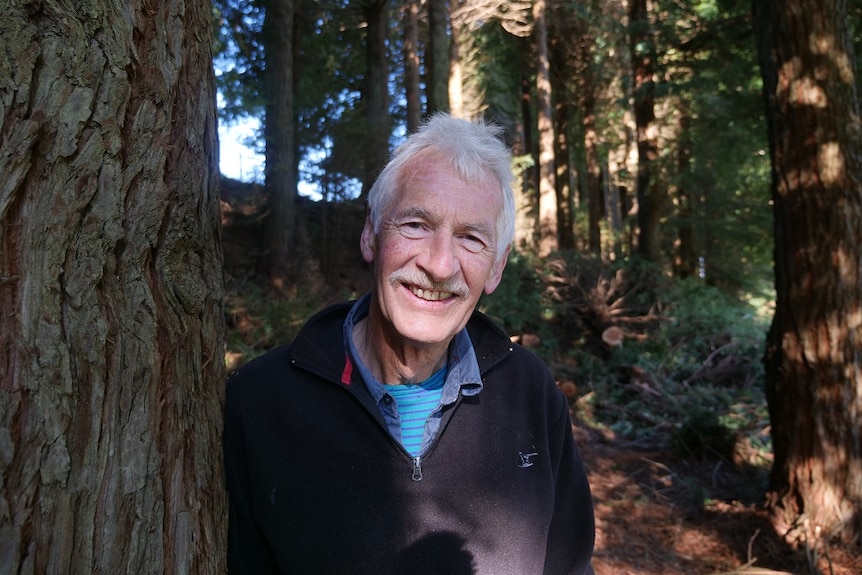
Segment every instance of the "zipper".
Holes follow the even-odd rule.
[[[412,456],[412,480],[418,482],[423,479],[422,466],[422,456]],[[441,426],[438,430],[437,435],[424,452],[424,456],[430,454],[438,442],[445,428],[448,423],[448,419],[445,421],[441,419]],[[447,416],[451,418],[454,411],[461,404],[461,395],[459,394],[451,408],[452,413]],[[397,444],[400,449],[406,453],[408,453],[401,443],[393,439],[392,441]]]

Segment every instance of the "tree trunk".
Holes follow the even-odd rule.
[[[675,187],[677,203],[677,233],[678,247],[674,263],[674,270],[677,277],[685,278],[694,276],[698,269],[698,257],[694,242],[695,237],[693,224],[694,212],[693,205],[694,201],[689,182],[689,173],[691,169],[691,118],[687,103],[681,99],[678,104],[679,126],[677,141],[677,183]]]
[[[574,249],[575,245],[573,207],[574,207],[570,160],[569,135],[569,108],[565,99],[557,102],[555,118],[556,124],[555,132],[556,136],[555,145],[555,163],[556,169],[555,178],[559,243],[559,249],[568,250]]]
[[[855,59],[844,2],[805,0],[755,0],[754,15],[767,111],[772,165],[775,230],[776,311],[768,337],[765,365],[774,454],[768,499],[777,529],[816,550],[818,537],[840,536],[841,540],[859,545],[862,532],[862,295],[862,131],[854,65]]]
[[[556,190],[555,186],[554,135],[552,113],[552,98],[549,68],[548,39],[545,14],[546,4],[545,0],[534,0],[533,5],[534,31],[534,39],[536,50],[537,119],[539,152],[538,157],[539,183],[539,254],[545,256],[559,248]]]
[[[428,114],[439,111],[449,111],[449,88],[450,66],[449,60],[450,54],[448,24],[448,12],[446,0],[427,0],[427,7],[429,18],[429,48],[426,54],[426,66],[428,74],[427,93]]]
[[[0,395],[0,569],[3,573],[122,574],[155,573],[220,573],[224,571],[225,504],[221,470],[220,428],[224,359],[223,295],[218,203],[218,162],[214,79],[211,67],[211,7],[207,1],[189,0],[185,4],[83,1],[79,2],[5,3],[0,20],[0,141]]]
[[[281,288],[293,282],[292,271],[288,264],[294,261],[293,254],[296,237],[296,205],[297,183],[295,153],[293,79],[293,39],[295,12],[294,0],[268,0],[264,25],[264,34],[266,58],[266,115],[264,128],[266,147],[265,183],[267,196],[267,214],[263,222],[261,234],[261,257],[257,268],[273,282],[274,286]]]
[[[419,47],[418,16],[420,5],[419,0],[407,0],[403,8],[403,31],[404,37],[403,46],[405,73],[406,129],[409,134],[417,131],[421,122],[420,68]]]
[[[448,95],[449,109],[452,116],[460,118],[465,118],[463,86],[463,71],[461,59],[461,45],[462,37],[465,33],[464,29],[455,25],[450,12],[451,33],[451,37],[449,45],[449,62],[450,70],[448,82]],[[454,3],[450,6],[450,10],[454,8]]]
[[[630,31],[629,44],[633,70],[634,112],[636,128],[638,157],[636,184],[636,194],[638,205],[637,219],[639,228],[638,252],[647,259],[656,261],[660,254],[659,231],[659,200],[657,187],[651,173],[657,157],[657,145],[655,131],[654,95],[655,51],[652,38],[646,0],[631,0],[630,9]]]
[[[605,212],[607,215],[610,239],[611,241],[610,252],[613,260],[622,257],[621,244],[621,239],[623,232],[621,208],[622,204],[620,192],[620,187],[614,180],[614,175],[611,171],[609,164],[604,164],[602,171],[602,191],[605,203]]]
[[[516,246],[538,252],[537,232],[538,226],[538,200],[537,165],[530,165],[524,169],[522,177],[521,193],[516,196]],[[532,110],[532,83],[528,77],[524,76],[521,79],[521,111],[524,154],[535,158],[534,126]]]
[[[588,212],[588,244],[590,252],[601,256],[601,231],[600,224],[603,212],[603,197],[601,185],[601,166],[599,160],[599,138],[596,126],[596,108],[595,87],[590,72],[585,79],[582,96],[583,106],[584,147]]]
[[[363,6],[367,24],[366,51],[366,63],[367,69],[364,94],[366,110],[367,132],[368,139],[365,154],[365,170],[362,194],[367,194],[388,159],[389,153],[390,120],[388,90],[389,72],[386,46],[388,25],[387,8],[388,0],[370,0]]]

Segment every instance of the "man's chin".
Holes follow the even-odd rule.
[[[431,347],[443,344],[447,345],[459,330],[457,325],[447,327],[444,322],[430,320],[432,321],[408,321],[403,325],[395,325],[396,330],[403,340],[418,347]]]
[[[451,341],[455,334],[447,332],[445,333],[416,333],[415,329],[408,333],[402,333],[403,340],[418,348],[427,347],[429,348],[440,345],[447,345]]]

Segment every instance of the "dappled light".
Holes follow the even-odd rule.
[[[749,298],[752,304],[740,303],[695,280],[677,283],[646,264],[611,267],[588,257],[567,256],[543,261],[513,252],[499,289],[480,304],[483,311],[502,322],[515,340],[548,360],[562,393],[570,399],[575,435],[585,460],[595,500],[597,537],[594,565],[597,575],[813,574],[812,564],[830,575],[852,575],[862,570],[862,558],[821,538],[813,549],[791,548],[773,528],[763,504],[772,458],[769,421],[762,389],[762,348],[772,303],[767,294]],[[368,284],[368,272],[350,234],[343,234],[338,252],[344,254],[341,276],[321,289],[299,288],[289,302],[271,293],[254,273],[249,251],[231,249],[224,265],[228,284],[228,324],[231,328],[225,358],[230,369],[268,349],[291,340],[305,319],[328,301],[358,296]],[[239,200],[231,208],[233,214],[245,214],[224,229],[224,243],[230,245],[253,231],[256,218]],[[452,547],[453,572],[469,573],[472,558],[443,532],[438,539],[417,545]],[[362,220],[362,211],[355,211],[347,228],[355,228]]]

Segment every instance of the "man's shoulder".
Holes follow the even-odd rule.
[[[467,330],[473,345],[482,372],[484,373],[502,362],[515,362],[523,368],[542,371],[547,371],[547,365],[531,351],[513,342],[508,334],[493,320],[479,311],[475,311],[467,325]]]
[[[340,334],[344,322],[351,309],[356,302],[354,299],[350,301],[345,301],[330,305],[318,311],[308,319],[301,329],[295,341],[299,340],[311,331],[330,330],[337,330]]]
[[[307,320],[292,342],[280,345],[249,361],[235,371],[232,376],[253,375],[257,376],[273,372],[282,372],[299,359],[311,359],[317,361],[325,359],[331,360],[334,354],[340,358],[343,354],[343,323],[354,302],[342,302],[327,307],[317,312]]]

